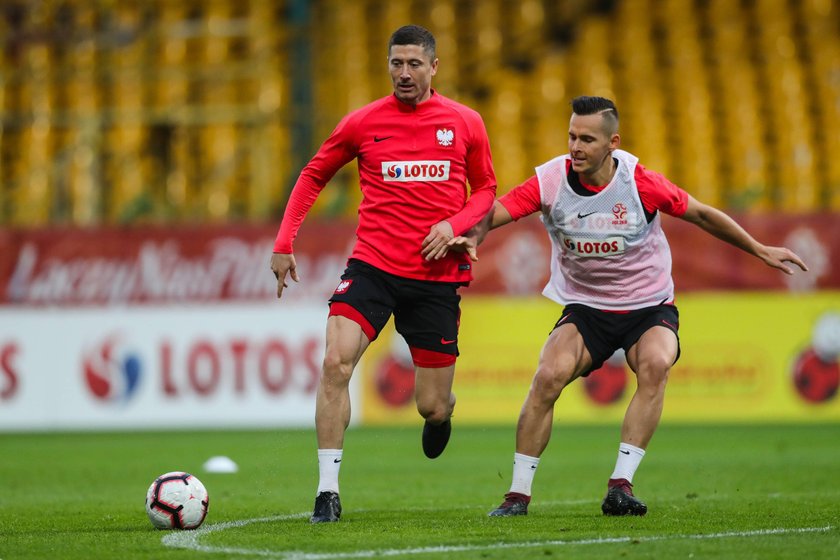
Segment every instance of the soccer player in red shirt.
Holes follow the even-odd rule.
[[[286,276],[299,281],[292,244],[303,220],[323,187],[344,164],[357,159],[362,195],[355,243],[346,269],[330,301],[324,362],[316,397],[316,426],[320,477],[311,523],[339,521],[341,510],[338,481],[345,431],[350,419],[349,380],[361,356],[393,314],[396,328],[409,345],[415,368],[415,398],[418,411],[425,420],[422,439],[423,449],[428,458],[440,456],[449,440],[455,397],[452,392],[460,314],[458,288],[472,280],[470,257],[448,250],[447,242],[470,229],[489,212],[495,198],[496,182],[486,130],[478,113],[437,93],[430,85],[438,66],[433,35],[422,27],[410,25],[394,31],[388,44],[388,62],[394,93],[345,116],[302,171],[292,191],[275,243],[270,266],[276,277],[278,299],[286,286]]]
[[[648,507],[632,494],[632,479],[660,419],[669,370],[679,357],[678,312],[674,302],[670,247],[660,226],[660,212],[684,219],[788,274],[794,273],[785,261],[807,270],[801,259],[787,248],[766,246],[758,242],[724,212],[700,202],[661,175],[644,168],[635,156],[619,149],[618,112],[612,101],[599,97],[578,97],[572,101],[573,114],[569,126],[569,152],[536,168],[537,174],[496,201],[491,212],[469,236],[456,237],[449,245],[468,251],[475,260],[475,247],[487,231],[539,211],[552,243],[551,278],[542,294],[566,306],[543,347],[533,381],[518,420],[512,484],[501,506],[490,512],[490,516],[526,515],[531,496],[532,481],[540,458],[550,439],[555,403],[567,384],[596,370],[618,349],[623,349],[628,363],[637,376],[637,388],[624,417],[617,459],[602,506],[604,515],[645,515]]]

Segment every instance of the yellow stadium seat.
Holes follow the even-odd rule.
[[[5,123],[0,135],[0,206],[15,224],[39,225],[58,219],[83,224],[119,221],[145,196],[174,220],[272,219],[298,172],[291,132],[292,88],[308,87],[313,93],[312,138],[317,145],[347,112],[391,91],[387,75],[386,42],[392,30],[411,21],[427,26],[437,35],[440,63],[435,88],[479,110],[487,123],[502,190],[527,177],[536,165],[566,150],[569,102],[575,95],[592,94],[614,98],[621,112],[623,145],[705,202],[757,211],[840,209],[840,79],[840,35],[837,31],[838,0],[625,0],[605,4],[586,1],[429,0],[405,2],[325,0],[305,4],[313,24],[304,36],[288,16],[288,3],[257,0],[48,0],[17,3],[23,19],[11,30],[9,18],[0,18],[0,36],[40,37],[60,23],[73,48],[26,40],[0,54],[0,107]],[[350,166],[339,174],[315,211],[354,213],[358,195],[356,171]],[[312,83],[304,83],[292,72],[298,40],[311,49]]]

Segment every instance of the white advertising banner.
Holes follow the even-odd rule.
[[[315,391],[323,357],[326,305],[271,304],[221,304],[155,307],[142,306],[52,310],[0,307],[0,431],[71,429],[214,428],[293,426],[314,426]],[[351,385],[352,400],[357,401],[356,382]]]

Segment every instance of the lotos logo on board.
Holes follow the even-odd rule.
[[[112,335],[86,353],[83,359],[83,365],[84,377],[88,388],[92,395],[100,400],[108,402],[126,402],[132,398],[138,387],[142,371],[142,362],[137,352],[126,349],[121,343],[119,335]]]
[[[446,160],[426,160],[422,161],[396,161],[382,162],[381,166],[383,181],[394,182],[431,181],[445,181],[449,179],[450,165],[450,161]]]

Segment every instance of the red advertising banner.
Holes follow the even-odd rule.
[[[266,300],[274,297],[276,284],[269,267],[276,226],[235,225],[227,226],[103,228],[93,229],[49,229],[22,231],[0,231],[0,304],[84,306]],[[296,244],[296,257],[302,281],[286,293],[289,300],[321,298],[332,292],[345,265],[353,235],[353,226],[346,224],[319,224],[303,227],[300,239]]]
[[[0,305],[55,306],[93,306],[230,301],[265,301],[274,297],[276,283],[268,267],[277,225],[190,226],[77,229],[0,230]],[[763,263],[681,220],[665,217],[663,222],[673,252],[673,272],[678,293],[702,290],[744,290],[809,291],[840,288],[840,216],[829,213],[805,215],[744,215],[736,219],[758,239],[767,244],[789,246],[807,261],[811,272],[789,276],[768,269]],[[549,275],[550,243],[536,215],[489,234],[481,248],[470,293],[532,295],[541,291]],[[294,248],[301,282],[290,286],[283,296],[291,300],[326,299],[337,283],[354,240],[354,222],[321,223],[312,221],[304,224]]]

